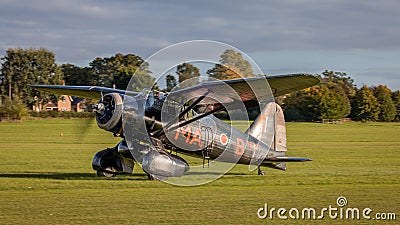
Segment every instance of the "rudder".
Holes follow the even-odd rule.
[[[261,141],[268,146],[270,146],[274,150],[278,152],[287,152],[286,139],[286,132],[284,116],[282,108],[274,102],[268,102],[260,114],[256,119],[250,126],[246,132],[247,133]]]

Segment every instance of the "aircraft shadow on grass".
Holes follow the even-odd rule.
[[[19,178],[40,179],[44,179],[65,180],[103,180],[98,178],[95,174],[91,173],[71,173],[51,172],[25,172],[21,173],[2,173],[0,174],[0,178]],[[111,180],[147,180],[147,175],[145,174],[132,174],[129,176],[121,176],[118,178],[108,179]]]
[[[44,179],[65,180],[104,180],[92,173],[72,173],[50,172],[24,172],[22,173],[0,173],[0,178],[19,178],[40,179]],[[142,174],[132,173],[134,174],[121,176],[117,178],[115,177],[111,178],[106,180],[147,180],[148,178],[146,174]],[[249,175],[249,174],[237,172],[229,172],[225,175]],[[211,173],[191,172],[190,175],[206,175]],[[215,175],[219,175],[216,172]]]

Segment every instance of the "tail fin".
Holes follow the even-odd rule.
[[[261,141],[268,146],[270,146],[274,150],[278,152],[287,152],[286,139],[286,132],[284,116],[282,108],[274,102],[268,102],[260,114],[257,118],[251,125],[246,132],[250,135],[256,138]]]
[[[269,158],[264,158],[262,164],[269,167],[282,170],[286,170],[286,162],[297,162],[310,161],[311,159],[306,158],[286,157],[287,146],[286,145],[286,130],[284,116],[282,108],[274,102],[269,102],[264,108],[260,114],[257,118],[251,125],[246,132],[250,135],[256,138],[261,141],[272,149],[272,154],[267,157]]]

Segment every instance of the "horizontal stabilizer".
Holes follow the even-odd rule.
[[[312,161],[312,159],[308,158],[289,157],[284,156],[282,157],[277,157],[265,159],[265,162],[297,162]]]

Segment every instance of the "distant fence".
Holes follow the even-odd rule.
[[[324,124],[339,124],[347,122],[351,122],[352,121],[351,118],[343,118],[341,119],[323,119],[322,122]]]

